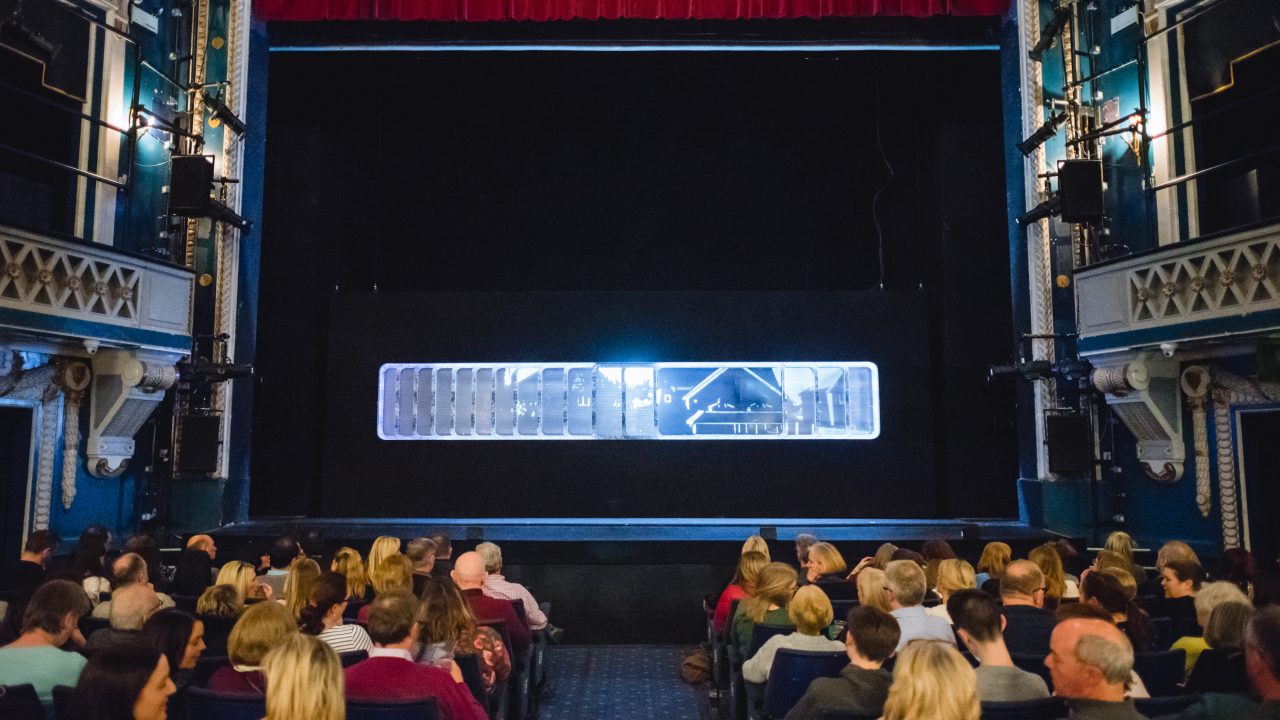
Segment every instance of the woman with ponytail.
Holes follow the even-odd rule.
[[[322,575],[312,584],[307,603],[300,611],[299,621],[301,632],[316,636],[339,653],[367,651],[373,646],[363,626],[344,624],[343,614],[347,606],[347,581],[341,574],[330,572]]]
[[[1098,571],[1087,574],[1081,583],[1080,593],[1082,602],[1096,606],[1108,613],[1129,639],[1135,652],[1146,652],[1152,650],[1154,635],[1150,618],[1126,591],[1123,582],[1111,571]]]

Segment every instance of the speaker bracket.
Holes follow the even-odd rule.
[[[1185,445],[1183,439],[1181,388],[1178,361],[1152,353],[1128,353],[1105,361],[1094,360],[1095,368],[1092,377],[1094,386],[1105,395],[1107,404],[1137,439],[1137,455],[1145,473],[1155,481],[1173,483],[1182,477],[1185,458]]]

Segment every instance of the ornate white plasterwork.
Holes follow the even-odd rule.
[[[35,506],[33,515],[32,530],[48,529],[52,505],[52,493],[57,434],[58,414],[61,390],[55,382],[56,368],[50,364],[15,375],[14,382],[5,389],[0,389],[0,398],[21,401],[38,408],[39,429],[35,478]]]

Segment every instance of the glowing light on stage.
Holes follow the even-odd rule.
[[[878,437],[880,430],[878,368],[873,362],[615,363],[386,363],[379,370],[377,433],[384,440],[579,440],[602,439],[699,440],[864,440]]]

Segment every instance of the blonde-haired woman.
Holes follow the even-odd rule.
[[[860,605],[872,607],[888,612],[891,610],[886,593],[887,587],[887,580],[885,572],[881,568],[867,567],[859,573],[856,580],[857,595]]]
[[[403,590],[412,593],[413,585],[413,563],[403,554],[396,553],[384,559],[376,568],[376,572],[370,571],[370,577],[375,596],[398,590]],[[357,616],[358,622],[365,622],[372,606],[372,602],[360,608]]]
[[[946,606],[948,600],[952,594],[960,590],[975,588],[975,571],[971,564],[964,560],[958,559],[943,559],[938,562],[938,580],[936,590],[941,599],[940,604],[926,609],[927,614],[943,618],[950,624],[952,622]]]
[[[367,558],[367,567],[369,575],[373,575],[375,571],[385,559],[400,552],[401,542],[399,538],[388,536],[379,536],[373,543]]]
[[[855,587],[845,576],[847,564],[840,552],[831,543],[817,542],[809,548],[809,563],[806,574],[807,581],[821,589],[831,599],[846,600],[855,598]]]
[[[737,613],[732,620],[731,641],[737,648],[743,661],[748,659],[755,624],[790,625],[787,607],[797,588],[798,575],[795,569],[783,563],[770,563],[760,570],[754,593],[740,604]]]
[[[722,633],[729,620],[728,614],[734,600],[743,600],[753,592],[760,570],[769,563],[768,556],[756,551],[749,551],[741,554],[734,576],[721,595],[716,605],[713,617],[714,624],[717,634]]]
[[[893,678],[883,710],[883,720],[979,720],[981,712],[974,669],[951,644],[939,641],[915,640],[908,643],[898,656],[893,673]]]
[[[766,682],[777,651],[783,649],[823,652],[844,652],[844,642],[828,639],[826,632],[832,623],[834,613],[831,601],[823,591],[813,585],[798,588],[787,608],[788,618],[797,631],[783,635],[775,635],[763,644],[756,654],[744,663],[742,670],[743,678],[749,682],[762,683]]]
[[[331,565],[331,570],[344,576],[346,583],[348,600],[362,601],[370,599],[370,589],[365,563],[360,553],[353,548],[344,546],[336,552]]]
[[[1027,558],[1044,573],[1046,585],[1044,609],[1055,610],[1064,599],[1079,600],[1079,588],[1077,584],[1066,576],[1060,555],[1052,543],[1046,543],[1031,550]]]
[[[308,604],[312,587],[321,574],[321,570],[317,562],[307,557],[299,557],[290,564],[289,572],[284,585],[284,597],[280,600],[296,620],[300,617],[302,608]]]
[[[342,667],[337,655],[327,644],[310,635],[294,634],[284,640],[267,654],[263,662],[268,690],[266,694],[266,720],[345,720],[344,684]]]
[[[227,648],[230,664],[214,671],[207,684],[208,689],[223,692],[261,695],[265,692],[266,678],[262,671],[262,662],[268,651],[290,636],[298,633],[297,622],[283,605],[275,602],[261,602],[248,607],[234,626],[228,639]]]
[[[995,596],[999,596],[998,581],[1006,566],[1012,561],[1012,549],[1007,543],[999,542],[990,542],[985,546],[978,562],[975,582],[977,587]],[[988,588],[988,585],[992,581],[996,582]]]
[[[219,570],[214,585],[231,585],[235,587],[242,603],[272,599],[273,592],[270,586],[258,581],[256,569],[252,564],[242,561],[234,560],[227,563]]]
[[[1128,533],[1121,531],[1114,531],[1108,536],[1104,545],[1104,549],[1121,554],[1129,562],[1129,567],[1123,568],[1131,573],[1140,585],[1148,580],[1145,569],[1134,558],[1134,541]]]
[[[755,552],[759,552],[764,554],[766,558],[771,559],[770,552],[766,542],[760,535],[751,535],[744,543],[740,553]]]

